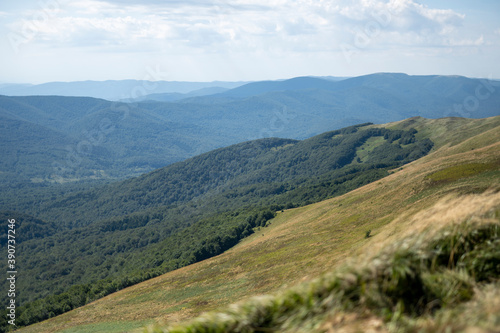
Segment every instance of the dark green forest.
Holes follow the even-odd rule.
[[[217,255],[237,244],[240,240],[271,223],[276,211],[301,206],[342,194],[388,175],[388,171],[426,155],[434,145],[429,139],[421,138],[414,129],[404,130],[382,128],[369,124],[361,124],[319,135],[302,141],[272,138],[250,141],[209,152],[132,179],[110,184],[61,190],[56,186],[33,189],[23,196],[3,196],[6,209],[0,213],[3,220],[16,218],[19,237],[17,241],[18,265],[18,325],[28,325],[57,315],[126,287],[167,272]],[[5,251],[6,236],[2,236],[1,245]],[[0,326],[5,330],[7,326],[5,320]],[[7,317],[2,313],[2,321]]]

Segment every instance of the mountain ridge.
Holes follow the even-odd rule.
[[[308,76],[298,77],[285,80],[275,81],[264,81],[249,83],[239,87],[231,89],[222,93],[216,95],[220,96],[238,98],[242,98],[278,91],[294,90],[315,89],[322,89],[329,90],[336,86],[336,81],[331,81],[324,79],[316,78]]]
[[[21,330],[21,332],[41,332],[66,329],[115,332],[141,330],[144,325],[157,322],[174,322],[195,317],[202,312],[224,308],[235,300],[263,293],[274,293],[283,288],[316,277],[342,262],[347,255],[364,254],[363,249],[369,249],[373,256],[379,244],[394,242],[406,229],[406,235],[419,226],[419,215],[429,216],[436,215],[435,219],[453,220],[439,200],[450,196],[460,198],[465,203],[471,200],[464,196],[489,196],[487,189],[500,189],[499,172],[500,117],[474,120],[454,118],[431,120],[415,118],[384,125],[389,128],[418,128],[418,135],[434,133],[438,143],[431,154],[394,170],[389,176],[338,197],[279,213],[271,223],[220,256],[174,271],[111,295],[77,310]],[[456,130],[461,131],[461,140],[456,141]],[[204,322],[211,323],[214,318],[209,315]],[[192,321],[180,327],[192,327]],[[452,141],[444,139],[451,134]],[[372,236],[366,236],[369,229]],[[468,169],[471,164],[476,169]]]

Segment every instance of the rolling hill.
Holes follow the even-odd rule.
[[[4,185],[13,187],[68,182],[121,179],[150,171],[226,144],[231,141],[230,135],[218,135],[194,124],[173,122],[133,105],[83,97],[38,96],[16,97],[0,96],[0,114],[2,131],[0,147],[4,158],[0,164],[0,180]]]
[[[298,208],[285,210],[233,248],[216,257],[179,269],[118,292],[50,320],[18,330],[22,332],[140,332],[145,325],[158,323],[162,326],[193,318],[206,311],[217,311],[170,329],[171,332],[259,332],[271,330],[298,332],[371,329],[383,331],[390,329],[437,331],[447,329],[457,331],[472,328],[494,331],[498,328],[498,281],[498,269],[487,264],[498,261],[498,233],[500,201],[500,144],[499,117],[474,120],[454,118],[432,120],[415,118],[383,126],[392,129],[416,129],[419,135],[430,138],[436,144],[430,154],[394,170],[386,177],[340,196]],[[363,148],[368,151],[376,139],[371,139]],[[236,305],[226,307],[239,299],[247,299]],[[269,293],[273,294],[254,298],[248,297]],[[357,156],[364,159],[363,149]],[[469,251],[473,256],[459,255]],[[414,298],[416,303],[403,303]],[[457,271],[454,267],[463,267],[464,271]],[[457,254],[454,260],[450,252]]]

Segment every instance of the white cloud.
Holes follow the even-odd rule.
[[[231,59],[235,62],[239,60],[246,67],[250,61],[256,66],[264,62],[271,68],[274,61],[279,67],[286,63],[284,59],[294,58],[294,66],[310,63],[319,72],[324,59],[336,59],[339,67],[347,65],[340,47],[347,45],[355,49],[363,61],[377,54],[381,60],[402,56],[408,57],[429,54],[438,58],[440,54],[447,58],[453,50],[468,54],[490,45],[496,45],[500,32],[497,23],[488,31],[467,25],[468,19],[463,13],[449,9],[438,9],[424,5],[415,0],[219,0],[212,1],[198,0],[106,0],[77,0],[73,1],[57,0],[61,5],[48,11],[36,6],[29,11],[21,10],[4,19],[0,11],[0,22],[8,22],[10,30],[21,35],[28,32],[30,52],[51,54],[54,60],[61,54],[75,54],[75,61],[80,56],[94,59],[99,56],[109,59],[110,55],[115,55],[121,59],[130,58],[129,63],[152,57],[173,63],[173,59],[193,59],[214,63],[214,59]],[[190,67],[202,68],[211,66],[203,64]],[[45,12],[47,19],[40,20]],[[334,66],[333,60],[327,66]],[[180,72],[188,70],[179,67]]]
[[[104,15],[122,15],[127,14],[126,7],[116,5],[111,3],[95,0],[78,0],[67,3],[66,10],[71,10],[76,12],[80,15],[97,15],[99,16]]]
[[[229,4],[223,1],[209,3],[195,0],[166,2],[151,0],[143,2],[128,0],[100,1],[96,0],[78,0],[69,3],[50,19],[42,21],[27,20],[29,25],[36,26],[37,40],[46,43],[52,43],[56,46],[66,45],[79,46],[121,45],[128,48],[141,44],[145,50],[153,49],[162,43],[163,47],[192,48],[210,52],[226,50],[241,51],[250,51],[260,48],[287,51],[330,51],[342,43],[350,43],[363,32],[371,41],[389,45],[402,42],[424,45],[446,44],[461,25],[464,16],[453,11],[432,9],[411,0],[392,0],[388,2],[377,0],[338,1],[288,0],[261,0],[233,1]],[[21,32],[27,21],[17,21],[15,29]]]
[[[450,46],[457,46],[461,47],[476,46],[480,46],[485,44],[484,40],[484,36],[481,36],[475,40],[467,39],[457,39],[459,40],[451,39],[448,42],[449,47]]]
[[[462,26],[465,16],[454,11],[450,10],[433,9],[411,0],[393,0],[386,2],[371,0],[360,0],[353,2],[348,2],[340,6],[338,12],[338,21],[355,36],[362,34],[371,41],[389,45],[403,43],[402,45],[412,44],[414,46],[426,46],[434,44],[443,44]]]

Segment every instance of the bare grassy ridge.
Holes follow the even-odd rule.
[[[490,191],[484,194],[445,198],[434,206],[419,213],[405,224],[409,231],[412,225],[418,225],[413,232],[385,245],[375,255],[372,248],[365,249],[362,256],[340,266],[333,272],[312,281],[270,296],[259,296],[231,306],[223,311],[205,314],[188,323],[166,329],[156,328],[145,331],[178,333],[191,332],[265,332],[269,331],[290,332],[336,332],[340,329],[356,331],[360,324],[373,325],[379,330],[401,331],[424,331],[433,332],[447,328],[454,331],[472,327],[493,331],[499,328],[500,308],[498,300],[490,297],[486,300],[479,298],[491,289],[497,295],[494,281],[500,274],[500,192]],[[467,314],[467,321],[453,319],[456,314]],[[477,312],[478,308],[491,308],[484,312]]]
[[[429,281],[463,285],[472,293],[455,308],[450,306],[412,313],[407,306],[394,299],[387,302],[377,303],[383,292],[375,292],[378,284],[364,277],[365,272],[378,267],[372,260],[381,260],[382,272],[390,267],[391,246],[408,242],[408,252],[418,252],[441,237],[444,230],[469,232],[466,221],[474,221],[475,226],[498,224],[500,177],[498,162],[500,158],[500,116],[487,120],[456,121],[444,120],[451,137],[458,131],[467,140],[450,144],[445,141],[439,120],[412,119],[413,124],[421,133],[435,130],[439,145],[435,152],[398,170],[388,177],[342,196],[278,214],[269,227],[262,229],[222,255],[178,270],[129,288],[50,320],[19,330],[19,332],[140,332],[145,325],[159,323],[161,328],[198,316],[203,312],[219,310],[180,327],[176,331],[203,332],[193,326],[201,322],[206,332],[252,332],[274,330],[314,330],[326,331],[343,328],[349,331],[365,325],[377,330],[388,330],[423,328],[429,331],[443,327],[462,329],[466,318],[473,324],[486,321],[485,329],[498,324],[497,311],[480,313],[480,309],[498,309],[498,290],[494,284],[484,285],[469,275],[441,266],[437,272],[427,268],[418,272]],[[358,291],[357,300],[346,300],[337,294],[343,290],[342,281],[351,286],[369,285],[370,297],[375,298],[375,307],[367,303],[367,296]],[[481,165],[477,172],[457,173],[461,165]],[[332,283],[336,278],[341,285],[332,294],[321,283]],[[335,273],[291,289],[285,289],[331,271]],[[432,178],[448,171],[452,170],[453,177],[438,181]],[[216,326],[227,321],[234,324],[236,319],[240,328],[222,328]],[[274,295],[244,301],[248,297],[269,293]],[[236,300],[243,300],[239,305],[220,310]],[[398,127],[408,126],[407,121],[388,125]],[[275,309],[275,305],[284,303],[289,310]],[[321,298],[316,298],[315,287],[323,290]],[[260,323],[270,312],[271,317],[266,325]],[[486,299],[479,297],[492,290],[496,291]],[[459,312],[464,320],[451,321]],[[313,298],[300,296],[302,292],[312,293]],[[365,238],[366,230],[370,230],[373,237]],[[454,300],[453,295],[442,295],[445,299]],[[293,304],[286,303],[290,296]],[[400,265],[403,273],[406,266]]]

